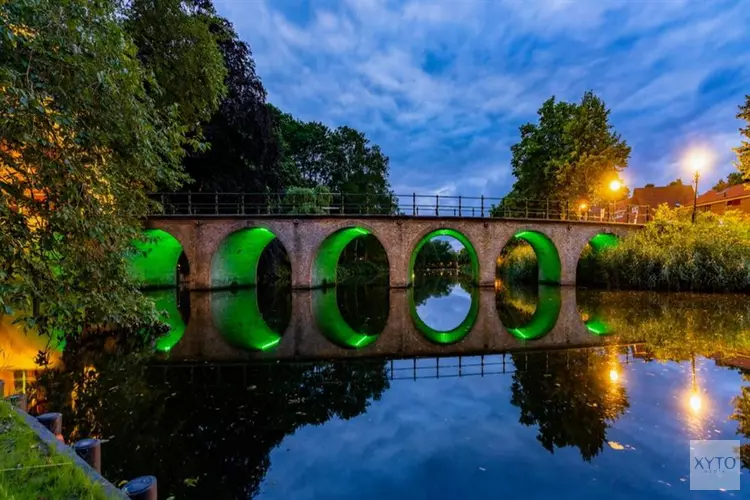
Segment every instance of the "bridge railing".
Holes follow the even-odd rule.
[[[550,199],[526,199],[490,197],[481,196],[477,197],[409,194],[403,195],[380,195],[352,193],[236,193],[178,192],[174,193],[153,193],[149,197],[161,206],[154,214],[170,216],[210,215],[225,216],[245,215],[260,216],[296,215],[395,216],[474,217],[486,217],[510,219],[538,219],[584,221],[601,221],[627,223],[648,223],[651,211],[649,206],[608,203],[591,207]]]

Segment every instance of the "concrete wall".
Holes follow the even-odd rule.
[[[479,274],[476,282],[481,286],[494,286],[496,260],[509,240],[520,231],[537,231],[550,238],[559,252],[561,263],[561,285],[575,285],[576,269],[581,252],[590,239],[601,233],[610,233],[622,236],[640,226],[593,222],[539,221],[471,218],[415,217],[404,218],[390,217],[334,217],[330,216],[262,218],[209,216],[199,217],[172,217],[151,217],[147,222],[147,228],[161,229],[173,235],[182,244],[190,266],[188,287],[195,290],[211,289],[211,263],[218,246],[232,232],[247,228],[262,227],[270,230],[278,237],[289,255],[292,269],[292,287],[298,289],[316,288],[314,266],[316,253],[325,239],[342,228],[359,227],[369,230],[382,244],[388,257],[390,282],[391,287],[407,287],[411,282],[408,269],[411,255],[418,242],[428,233],[441,229],[453,229],[465,235],[474,247],[479,261]]]

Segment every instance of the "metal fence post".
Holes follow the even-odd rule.
[[[243,216],[245,213],[245,196],[243,192],[241,195],[241,212]]]
[[[484,217],[484,198],[483,193],[480,198],[481,200],[480,204],[481,210],[481,217]]]
[[[546,202],[546,206],[545,213],[546,217],[544,218],[548,219],[550,218],[549,213],[549,200],[547,197]]]
[[[436,198],[435,213],[436,216],[439,216],[439,195],[436,194],[435,197]]]
[[[188,214],[191,215],[192,215],[192,194],[189,190],[188,195]]]
[[[218,196],[218,192],[216,192],[215,195],[214,199],[215,205],[215,214],[219,214],[219,207]]]
[[[392,191],[389,195],[389,204],[388,211],[386,215],[391,215],[393,212],[394,211],[393,206],[393,195]]]
[[[525,218],[528,219],[529,217],[529,211],[528,202],[528,198],[526,198],[525,201]]]
[[[365,215],[370,215],[369,213],[370,209],[369,204],[369,193],[366,193],[365,204]]]
[[[458,201],[458,216],[461,217],[462,215],[462,198],[459,194]]]
[[[412,199],[413,197],[413,210],[412,214],[415,215],[417,215],[416,206],[416,195],[413,191]]]

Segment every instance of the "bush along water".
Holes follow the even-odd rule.
[[[750,292],[750,215],[730,211],[720,215],[709,213],[699,213],[693,225],[690,210],[671,209],[663,206],[657,209],[654,219],[641,230],[632,232],[615,246],[598,253],[592,251],[584,252],[579,268],[578,283],[606,285],[621,288],[686,291],[737,292]]]

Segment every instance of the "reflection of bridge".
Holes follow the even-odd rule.
[[[312,359],[378,357],[443,356],[512,352],[518,350],[608,345],[615,340],[600,335],[583,321],[577,307],[575,289],[564,287],[540,295],[540,301],[533,316],[525,326],[507,329],[501,322],[498,315],[494,290],[479,290],[472,294],[472,304],[466,321],[452,332],[438,332],[423,323],[416,313],[411,290],[390,289],[388,318],[384,330],[378,334],[359,333],[346,323],[338,310],[335,291],[292,291],[292,317],[284,333],[276,333],[266,325],[259,311],[255,294],[231,292],[193,293],[190,300],[190,318],[187,325],[173,317],[174,330],[161,345],[161,351],[168,351],[172,360],[238,361],[272,359]]]
[[[255,284],[258,263],[264,248],[276,237],[287,251],[291,264],[291,282],[294,289],[307,289],[335,283],[339,256],[349,242],[362,235],[373,235],[382,245],[388,260],[390,286],[405,287],[412,283],[415,258],[421,247],[435,236],[453,236],[468,249],[474,281],[481,286],[494,285],[497,258],[507,243],[514,238],[525,240],[535,249],[539,262],[540,281],[568,285],[575,285],[577,263],[585,246],[590,242],[595,249],[611,244],[613,239],[639,227],[634,225],[566,220],[530,220],[469,217],[341,216],[293,216],[275,215],[259,216],[187,215],[183,216],[153,216],[147,222],[149,241],[138,245],[145,253],[133,258],[133,273],[145,285],[164,286],[175,285],[178,260],[184,253],[187,286],[197,291]]]

